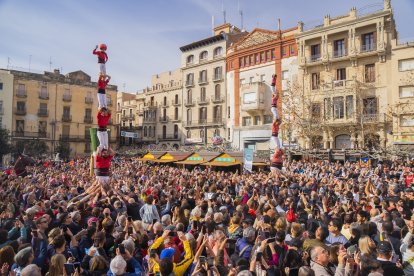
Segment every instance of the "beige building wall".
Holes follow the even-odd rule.
[[[393,125],[392,132],[394,145],[401,149],[413,149],[414,141],[414,42],[399,42],[396,40],[392,40],[392,57],[390,71],[392,81],[390,84],[390,108],[393,120]]]
[[[291,97],[300,98],[302,105],[297,111],[295,126],[298,130],[299,137],[295,137],[298,141],[301,147],[309,149],[314,148],[336,149],[353,148],[381,148],[388,147],[393,138],[390,134],[392,127],[392,120],[389,110],[390,101],[389,84],[391,80],[389,70],[391,63],[391,40],[395,38],[396,34],[392,11],[386,0],[383,9],[367,15],[359,15],[356,9],[352,8],[348,14],[335,18],[325,17],[322,25],[305,31],[303,24],[299,23],[299,32],[297,36],[297,41],[299,49],[299,63],[300,69],[298,82]]]
[[[3,128],[12,131],[12,120],[13,112],[12,108],[13,100],[13,81],[14,77],[9,71],[5,70],[0,70],[0,128]]]
[[[71,156],[81,156],[91,152],[89,128],[98,126],[96,117],[98,109],[97,92],[97,83],[91,81],[90,76],[81,71],[72,72],[66,75],[61,75],[58,69],[53,72],[47,72],[40,74],[17,71],[9,71],[14,75],[13,102],[12,137],[13,141],[33,139],[43,140],[47,143],[50,153],[54,153],[59,140],[70,142]],[[108,108],[111,110],[116,101],[117,86],[108,85],[106,91]],[[109,141],[112,146],[116,141],[116,129],[112,118],[109,123]]]

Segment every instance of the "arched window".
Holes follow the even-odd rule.
[[[147,128],[145,125],[144,130],[144,137],[147,137]]]
[[[205,87],[201,87],[200,92],[200,100],[202,101],[206,101],[206,89]]]
[[[204,61],[207,60],[208,54],[208,52],[206,51],[204,51],[200,53],[199,57],[200,61]]]
[[[216,100],[220,100],[221,98],[221,94],[220,96],[221,92],[221,89],[220,84],[217,84],[215,87],[215,98]]]
[[[150,125],[148,128],[148,136],[151,137],[152,137],[152,128]]]
[[[164,97],[163,102],[164,106],[167,106],[167,97]]]
[[[192,118],[192,114],[191,109],[187,109],[187,124],[191,124]]]
[[[222,106],[218,105],[214,107],[213,112],[213,116],[215,120],[220,120],[221,118],[221,107]]]
[[[214,80],[217,81],[221,80],[222,78],[222,68],[221,66],[219,67],[214,68]]]
[[[164,125],[162,129],[162,136],[165,140],[166,136],[166,126]]]
[[[223,53],[223,49],[222,47],[218,47],[214,49],[213,54],[214,58],[220,57]]]
[[[206,123],[207,117],[207,108],[205,107],[203,107],[199,109],[199,120],[200,122],[198,123]]]
[[[199,77],[199,83],[206,83],[207,81],[207,70],[202,70],[201,72],[200,70]]]
[[[178,107],[175,107],[174,114],[174,119],[177,120],[178,120]]]
[[[175,104],[178,104],[178,100],[179,102],[178,98],[178,94],[176,94],[175,97]]]
[[[187,133],[187,138],[191,138],[191,130],[188,130]]]
[[[174,138],[177,139],[178,137],[178,125],[175,124],[174,127]]]
[[[187,55],[186,63],[189,64],[195,63],[194,62],[194,55],[189,55],[188,57]]]
[[[166,108],[164,108],[163,111],[163,120],[166,120]]]

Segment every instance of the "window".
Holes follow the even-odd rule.
[[[40,94],[40,98],[45,99],[49,98],[48,97],[48,95],[47,86],[41,86]]]
[[[3,84],[4,83],[0,82],[0,90],[3,90]]]
[[[63,109],[63,115],[66,116],[70,116],[70,107],[68,106],[64,106]]]
[[[271,60],[271,53],[269,49],[267,52],[266,50],[266,60],[269,61]]]
[[[62,128],[62,136],[65,137],[69,137],[70,133],[70,125],[63,125]]]
[[[92,109],[87,108],[86,110],[85,108],[85,117],[88,118],[92,118]]]
[[[216,123],[221,121],[222,107],[220,106],[215,106],[213,109],[213,117],[215,121],[215,123]]]
[[[353,96],[351,95],[347,96],[346,97],[346,117],[348,118],[352,118],[354,113],[354,111]]]
[[[283,70],[281,76],[282,80],[287,80],[289,77],[289,71],[287,70],[284,71]]]
[[[178,120],[178,107],[175,107],[174,112],[174,119],[177,120]]]
[[[312,73],[312,90],[316,90],[319,89],[320,81],[320,73]]]
[[[414,59],[407,59],[403,60],[399,60],[399,71],[403,71],[414,70]]]
[[[220,84],[217,84],[215,87],[215,99],[217,100],[221,100],[221,88]]]
[[[194,74],[192,73],[188,74],[187,73],[186,80],[186,85],[193,85],[194,83]]]
[[[218,57],[220,57],[221,56],[223,52],[223,48],[222,47],[218,47],[214,49],[213,54],[215,58]]]
[[[375,50],[375,39],[374,32],[370,32],[372,33],[363,34],[361,38],[361,52],[369,52]]]
[[[254,77],[250,77],[249,80],[249,84],[252,84],[254,81]]]
[[[166,125],[163,125],[162,130],[162,136],[165,140],[166,136],[166,131],[167,133],[166,129]]]
[[[244,62],[245,66],[248,66],[249,64],[249,57],[247,56],[244,57]]]
[[[264,62],[265,60],[265,54],[266,53],[262,52],[260,54],[260,62]]]
[[[187,57],[186,63],[189,64],[193,64],[194,62],[194,55],[191,55]]]
[[[24,122],[26,121],[22,120],[16,120],[16,132],[23,133],[25,128],[25,124]]]
[[[239,67],[243,67],[244,66],[243,59],[244,58],[239,58]]]
[[[227,128],[227,140],[230,140],[231,138],[231,132],[230,128]]]
[[[44,135],[47,131],[47,122],[45,121],[39,121],[38,128],[38,132],[40,133],[44,133]]]
[[[275,49],[271,49],[271,59],[274,60],[276,58],[275,53]]]
[[[144,130],[144,137],[147,137],[147,128],[145,125]]]
[[[400,87],[399,88],[399,97],[402,98],[410,97],[414,97],[414,86],[402,86]]]
[[[214,80],[221,80],[222,78],[222,68],[221,66],[219,67],[214,68]]]
[[[254,116],[254,125],[260,125],[261,123],[261,116]]]
[[[320,59],[320,44],[315,44],[317,45],[312,45],[311,48],[311,61],[316,61]]]
[[[344,117],[344,101],[343,97],[334,97],[333,100],[334,115],[334,119],[343,119]]]
[[[365,65],[365,82],[368,83],[375,82],[376,77],[375,74],[375,64],[369,64]]]
[[[178,104],[179,102],[178,94],[176,94],[175,97],[175,104]]]
[[[258,64],[259,62],[259,55],[257,52],[255,55],[255,64]]]
[[[202,51],[204,52],[201,52],[199,57],[200,61],[204,61],[207,60],[208,54],[208,52],[206,51]]]
[[[295,53],[295,49],[294,45],[291,45],[289,46],[290,50],[290,55],[294,55]]]
[[[378,114],[377,113],[377,98],[373,97],[371,98],[369,98],[363,99],[363,114],[370,115]]]
[[[287,55],[287,47],[285,46],[283,47],[282,48],[282,57],[288,56]]]
[[[199,77],[199,83],[203,83],[207,82],[207,70],[202,70],[201,72],[200,70]]]
[[[192,103],[192,91],[190,88],[187,92],[187,101],[188,103]]]
[[[229,105],[227,109],[228,111],[228,119],[230,119],[231,115],[231,109]]]
[[[336,80],[346,80],[346,69],[344,68],[339,68],[341,69],[337,69]]]
[[[331,105],[331,99],[329,98],[325,98],[324,101],[324,119],[327,120],[331,118],[331,112],[332,108]]]
[[[39,106],[39,113],[43,114],[47,114],[47,103],[40,103]]]
[[[206,88],[204,87],[203,86],[200,90],[200,100],[202,101],[206,101]]]
[[[249,61],[252,66],[255,62],[254,61],[254,55],[250,55],[250,61]]]
[[[200,123],[205,122],[205,121],[207,118],[207,108],[205,107],[203,107],[199,109],[199,117]]]
[[[186,137],[187,135],[187,138],[191,138],[191,130],[188,130],[187,133]]]
[[[20,111],[25,111],[26,109],[25,102],[17,102],[17,110]]]
[[[174,138],[177,139],[178,137],[178,125],[175,124],[174,127]]]
[[[25,84],[19,84],[18,87],[17,94],[20,95],[24,95],[26,93]]]
[[[245,79],[240,79],[240,86],[244,85],[245,83]]]
[[[257,99],[256,92],[251,92],[247,93],[244,93],[243,96],[243,102],[244,104],[255,103]]]
[[[334,43],[334,51],[333,56],[336,57],[342,57],[346,55],[346,52],[345,39],[341,39],[339,40],[335,40]]]
[[[408,115],[401,115],[400,118],[400,125],[404,127],[413,127],[414,125],[414,115],[412,114]]]
[[[245,126],[251,126],[251,117],[249,116],[245,116],[247,117],[242,117],[242,125]]]
[[[311,118],[314,119],[320,119],[321,117],[321,104],[319,103],[312,103],[311,108]]]
[[[190,122],[191,124],[192,118],[192,114],[191,109],[187,109],[187,122]]]
[[[273,116],[271,115],[264,115],[264,124],[272,124],[273,120]]]

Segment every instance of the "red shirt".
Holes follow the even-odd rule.
[[[278,97],[273,94],[272,97],[272,107],[277,107],[277,105]]]
[[[272,77],[272,81],[271,86],[275,86],[276,85],[276,81],[277,77],[276,75]]]
[[[411,174],[409,176],[408,174],[405,178],[405,181],[406,187],[409,187],[410,185],[413,181],[414,176]]]
[[[98,82],[98,88],[101,89],[105,89],[108,83],[109,83],[109,79],[103,80],[102,81],[99,77]]]
[[[111,113],[109,113],[105,116],[102,115],[101,112],[98,112],[97,116],[98,126],[101,127],[107,127],[109,119],[110,119],[111,115]]]
[[[98,56],[98,63],[106,63],[108,59],[108,57],[106,53],[107,52],[101,51],[97,51],[95,48],[93,51],[93,54]]]
[[[272,125],[272,135],[277,135],[279,130],[279,125],[277,121],[275,121]]]
[[[96,167],[97,169],[102,168],[109,168],[110,166],[111,161],[113,157],[114,156],[109,155],[107,158],[103,158],[102,156],[97,155],[96,158]]]
[[[272,161],[274,163],[283,163],[283,150],[279,149],[273,154],[271,162]]]

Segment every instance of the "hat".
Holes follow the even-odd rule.
[[[173,257],[175,253],[175,249],[171,247],[170,247],[168,248],[167,248],[163,250],[162,251],[160,255],[160,259],[163,260],[161,259],[171,258]]]
[[[390,243],[391,242],[386,241],[382,241],[378,243],[377,247],[377,251],[381,253],[389,253],[393,251],[392,247]]]

